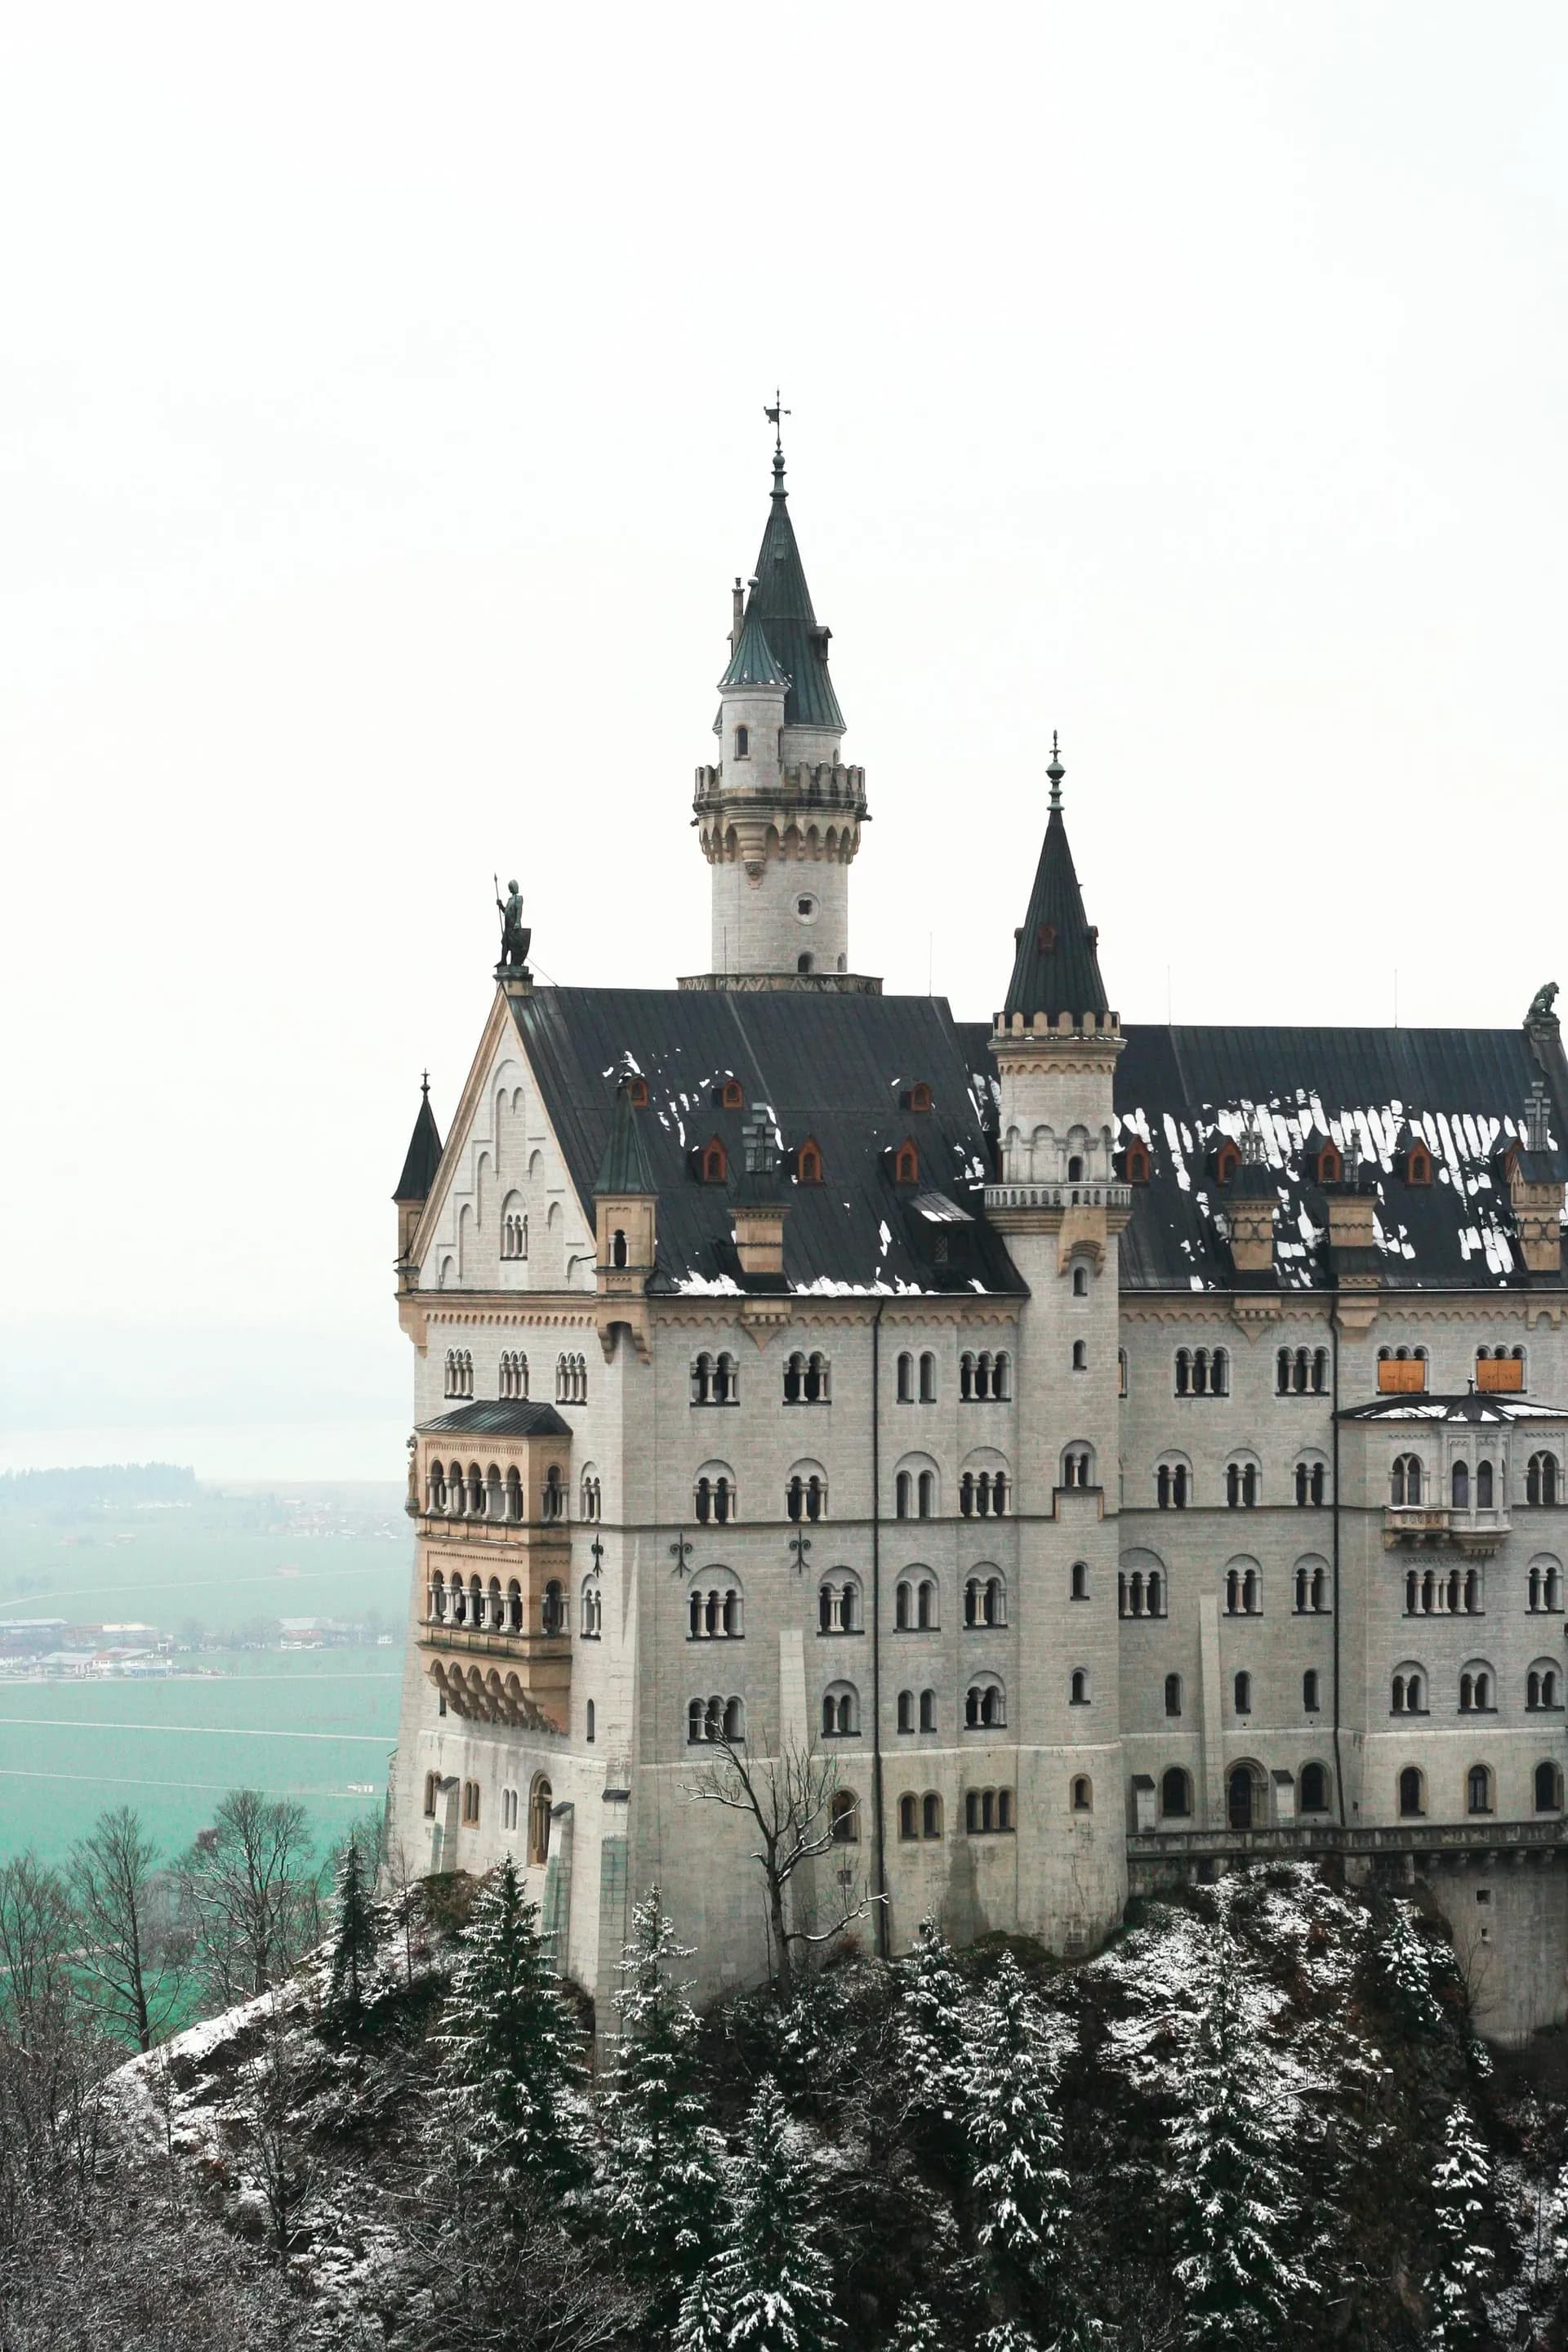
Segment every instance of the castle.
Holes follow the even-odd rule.
[[[978,1024],[852,970],[847,890],[867,812],[774,454],[773,491],[754,579],[735,596],[710,764],[697,770],[695,828],[712,878],[710,969],[668,990],[536,987],[515,927],[445,1146],[425,1097],[397,1189],[399,1316],[416,1350],[408,1496],[417,1549],[390,1820],[405,1868],[483,1870],[509,1852],[527,1872],[568,1970],[605,2002],[637,1894],[657,1878],[710,1993],[763,1977],[771,1937],[753,1824],[694,1793],[715,1754],[831,1759],[833,1845],[796,1875],[791,1902],[823,1915],[853,1886],[864,1940],[897,1953],[932,1912],[956,1940],[1012,1929],[1068,1955],[1094,1948],[1135,1893],[1261,1854],[1336,1855],[1350,1873],[1421,1881],[1450,1919],[1489,2032],[1514,2039],[1568,2011],[1563,1580],[1568,1391],[1562,1250],[1568,1076],[1549,986],[1511,1031],[1132,1026],[1110,1007],[1068,844],[1056,752],[1044,842],[997,1011]]]

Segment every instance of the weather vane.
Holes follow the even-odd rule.
[[[782,417],[793,412],[782,406],[782,393],[776,387],[774,404],[764,406],[764,416],[775,428],[775,454],[782,454]]]

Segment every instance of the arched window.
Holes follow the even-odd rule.
[[[1234,1678],[1234,1701],[1235,1712],[1238,1715],[1249,1714],[1252,1705],[1252,1683],[1250,1674],[1244,1671],[1237,1674]]]
[[[613,1269],[623,1270],[627,1267],[629,1261],[628,1244],[625,1229],[618,1227],[613,1230],[611,1237],[610,1265]]]
[[[1166,1769],[1162,1777],[1160,1790],[1160,1811],[1163,1819],[1184,1820],[1191,1817],[1192,1810],[1191,1782],[1188,1775],[1182,1768],[1173,1766]]]
[[[727,1181],[727,1155],[721,1139],[714,1135],[701,1150],[700,1159],[700,1181],[707,1185],[723,1185]]]
[[[914,1357],[910,1351],[902,1351],[898,1356],[896,1362],[896,1402],[911,1403],[914,1400]]]
[[[1401,1819],[1421,1818],[1426,1812],[1424,1776],[1418,1768],[1410,1765],[1402,1769],[1398,1776],[1398,1810]]]
[[[1551,1555],[1542,1555],[1531,1560],[1529,1567],[1527,1582],[1528,1606],[1531,1612],[1559,1611],[1563,1605],[1563,1579],[1561,1565]]]
[[[922,1733],[934,1733],[937,1728],[936,1696],[934,1689],[927,1688],[920,1693],[920,1728]]]
[[[1473,1764],[1467,1772],[1467,1811],[1472,1815],[1489,1815],[1494,1811],[1493,1779],[1490,1768],[1484,1764]]]
[[[935,1630],[939,1624],[938,1587],[935,1579],[922,1570],[917,1570],[900,1579],[895,1590],[895,1630]]]
[[[1459,1712],[1491,1711],[1493,1705],[1494,1677],[1489,1664],[1472,1661],[1461,1673],[1459,1678]]]
[[[1072,1295],[1077,1297],[1087,1297],[1089,1294],[1089,1276],[1088,1266],[1080,1263],[1073,1266],[1071,1280]]]
[[[830,1801],[829,1824],[830,1839],[837,1843],[858,1843],[859,1840],[858,1802],[853,1791],[841,1789],[835,1791]]]
[[[907,1519],[913,1516],[913,1474],[901,1468],[895,1476],[895,1517],[900,1519]]]
[[[894,1181],[900,1186],[912,1186],[920,1181],[920,1164],[918,1149],[911,1139],[906,1139],[897,1149],[894,1154]]]
[[[597,1474],[586,1468],[579,1484],[580,1519],[588,1524],[595,1524],[601,1519],[602,1490]]]
[[[551,1782],[542,1775],[536,1775],[531,1788],[529,1813],[528,1859],[531,1865],[542,1865],[548,1859],[550,1846],[552,1796]]]
[[[1088,1564],[1080,1559],[1071,1564],[1069,1581],[1069,1598],[1075,1601],[1085,1601],[1089,1599],[1089,1576]]]
[[[1328,1772],[1321,1762],[1309,1762],[1301,1768],[1299,1783],[1299,1810],[1302,1812],[1323,1812],[1329,1810],[1330,1801]]]
[[[743,724],[738,724],[733,730],[734,756],[738,760],[749,758],[749,727]]]
[[[846,1682],[837,1682],[828,1685],[822,1701],[821,1724],[822,1737],[833,1738],[857,1737],[859,1731],[859,1710],[858,1692],[853,1685]]]
[[[784,1496],[786,1517],[792,1521],[817,1521],[827,1517],[827,1481],[820,1465],[809,1463],[796,1464],[786,1483]]]
[[[965,1728],[1003,1727],[1005,1723],[1005,1691],[998,1677],[985,1676],[973,1681],[968,1686],[965,1696]]]
[[[1141,1140],[1129,1143],[1124,1157],[1124,1179],[1130,1185],[1147,1185],[1150,1181],[1151,1163],[1148,1147]]]
[[[580,1639],[595,1640],[600,1639],[602,1620],[602,1589],[598,1572],[595,1571],[583,1580],[580,1591],[579,1634]]]
[[[1156,1470],[1156,1500],[1158,1507],[1164,1509],[1184,1509],[1188,1507],[1192,1492],[1191,1472],[1184,1460],[1161,1462]]]
[[[836,1569],[820,1581],[818,1600],[818,1631],[826,1634],[844,1634],[862,1632],[864,1627],[859,1580],[850,1570]]]
[[[1412,1454],[1402,1454],[1394,1459],[1391,1481],[1391,1500],[1394,1507],[1420,1507],[1423,1488],[1422,1465],[1419,1457]]]
[[[1304,1457],[1295,1465],[1295,1502],[1300,1507],[1321,1507],[1325,1500],[1325,1465],[1321,1460]]]
[[[1308,1669],[1302,1675],[1302,1704],[1304,1712],[1310,1713],[1319,1711],[1321,1706],[1320,1675],[1318,1669]]]
[[[441,1775],[435,1771],[426,1773],[425,1783],[424,1813],[426,1819],[434,1819],[437,1813]]]
[[[924,1794],[921,1805],[921,1836],[927,1840],[940,1839],[942,1833],[942,1800],[939,1793],[933,1791]]]
[[[725,1741],[731,1745],[742,1744],[745,1738],[745,1723],[744,1702],[740,1696],[732,1696],[725,1700],[722,1717],[722,1732]]]
[[[1066,1488],[1086,1489],[1094,1484],[1094,1459],[1091,1448],[1080,1443],[1076,1443],[1065,1448],[1061,1459],[1061,1484]]]
[[[1533,1793],[1534,1810],[1539,1813],[1553,1813],[1563,1810],[1563,1777],[1559,1767],[1552,1760],[1542,1760],[1533,1769]]]
[[[1217,1181],[1221,1186],[1228,1185],[1233,1179],[1240,1163],[1240,1154],[1235,1143],[1227,1139],[1219,1145],[1215,1156],[1215,1173]]]
[[[1526,1685],[1526,1705],[1531,1711],[1555,1710],[1562,1706],[1562,1683],[1558,1668],[1548,1659],[1535,1662],[1528,1671]]]
[[[1080,1339],[1072,1342],[1071,1358],[1071,1369],[1075,1371],[1086,1371],[1088,1368],[1087,1343]]]
[[[919,1835],[919,1801],[913,1793],[905,1793],[899,1799],[899,1834],[901,1841],[914,1841]]]
[[[1417,1140],[1411,1143],[1405,1156],[1405,1182],[1411,1186],[1430,1186],[1432,1180],[1432,1163],[1430,1152],[1423,1142]]]
[[[1320,1150],[1317,1157],[1317,1181],[1320,1185],[1336,1185],[1342,1181],[1342,1160],[1338,1149],[1331,1142],[1325,1144]]]
[[[919,1360],[919,1399],[921,1403],[931,1403],[936,1402],[936,1360],[933,1352],[927,1350],[921,1353]]]
[[[560,1465],[552,1464],[547,1467],[541,1497],[541,1518],[547,1523],[556,1522],[564,1517],[565,1492]]]
[[[1076,1706],[1087,1706],[1089,1702],[1089,1679],[1087,1668],[1079,1667],[1072,1670],[1069,1678],[1069,1704]]]
[[[1086,1813],[1092,1811],[1092,1783],[1087,1776],[1080,1775],[1072,1777],[1070,1783],[1070,1810],[1076,1813]]]
[[[897,1727],[900,1733],[913,1733],[915,1727],[915,1697],[912,1690],[902,1690],[897,1696]]]
[[[1181,1675],[1171,1672],[1164,1676],[1164,1711],[1167,1717],[1181,1717],[1183,1711],[1183,1686]]]
[[[1451,1505],[1455,1509],[1468,1510],[1469,1507],[1469,1493],[1470,1484],[1468,1465],[1462,1460],[1456,1460],[1451,1466]]]
[[[797,1150],[795,1171],[797,1183],[807,1186],[821,1186],[824,1181],[824,1164],[820,1148],[814,1138],[808,1137]]]
[[[1529,1458],[1526,1479],[1526,1500],[1529,1505],[1540,1507],[1556,1507],[1559,1490],[1559,1469],[1556,1456],[1549,1452],[1537,1452]]]
[[[705,1465],[695,1481],[693,1498],[695,1518],[700,1525],[727,1525],[738,1517],[738,1493],[732,1473],[726,1465],[710,1463]]]

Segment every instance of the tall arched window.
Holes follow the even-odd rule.
[[[1557,1459],[1552,1453],[1542,1451],[1531,1454],[1527,1466],[1526,1486],[1527,1505],[1539,1507],[1556,1507],[1559,1490],[1559,1474]]]
[[[829,1814],[829,1833],[832,1842],[837,1843],[856,1843],[859,1842],[858,1802],[853,1792],[841,1788],[835,1791],[831,1800]]]
[[[1299,1784],[1299,1808],[1301,1812],[1324,1812],[1330,1809],[1329,1780],[1326,1768],[1320,1762],[1309,1762],[1301,1768]]]
[[[1451,1465],[1451,1507],[1467,1511],[1469,1506],[1470,1481],[1468,1465],[1462,1460],[1456,1460]]]
[[[1422,1466],[1419,1457],[1413,1454],[1402,1454],[1394,1459],[1391,1480],[1391,1501],[1394,1507],[1419,1507],[1422,1501],[1423,1486]]]
[[[1470,1815],[1489,1815],[1494,1811],[1492,1773],[1489,1766],[1478,1763],[1469,1768],[1467,1776],[1467,1810]]]
[[[822,1737],[831,1738],[856,1737],[859,1731],[858,1695],[854,1685],[845,1681],[828,1685],[822,1700],[821,1722]]]
[[[1424,1777],[1418,1768],[1411,1765],[1402,1769],[1398,1776],[1398,1809],[1401,1819],[1421,1818],[1426,1811]]]
[[[1089,1599],[1089,1574],[1087,1562],[1080,1560],[1072,1562],[1069,1579],[1069,1598],[1075,1601],[1085,1601]]]
[[[530,1794],[528,1858],[530,1864],[542,1866],[548,1859],[551,1836],[552,1793],[550,1781],[542,1774],[534,1777]]]
[[[1553,1813],[1563,1810],[1563,1777],[1559,1767],[1552,1760],[1543,1760],[1536,1765],[1533,1775],[1533,1790],[1534,1809],[1539,1813]]]
[[[1166,1819],[1184,1820],[1190,1818],[1192,1811],[1191,1782],[1188,1774],[1181,1768],[1173,1766],[1165,1769],[1161,1780],[1160,1808],[1162,1816]]]
[[[1170,1673],[1164,1678],[1164,1710],[1167,1717],[1180,1717],[1183,1712],[1183,1692],[1182,1678],[1179,1674]]]

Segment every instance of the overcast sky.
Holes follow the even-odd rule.
[[[1427,1024],[1511,1024],[1563,954],[1566,18],[1561,5],[1142,5],[954,9],[78,6],[10,12],[0,102],[0,768],[5,780],[9,1248],[5,1461],[188,1441],[201,1471],[397,1473],[410,1369],[391,1302],[395,1182],[426,1062],[443,1131],[491,998],[493,870],[521,877],[540,967],[556,982],[664,984],[707,963],[707,875],[688,821],[724,656],[731,579],[753,567],[769,488],[763,400],[783,384],[793,516],[874,816],[852,877],[852,961],[979,1018],[999,1002],[1043,824],[1050,729],[1062,731],[1069,828],[1112,1000],[1131,1021],[1388,1022]]]

